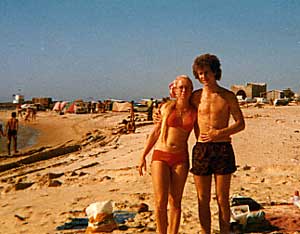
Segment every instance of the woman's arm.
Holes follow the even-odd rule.
[[[143,175],[143,170],[146,171],[146,157],[153,147],[157,141],[159,137],[161,129],[161,124],[155,124],[155,125],[149,136],[147,140],[142,154],[140,159],[139,170],[139,174],[142,175]]]

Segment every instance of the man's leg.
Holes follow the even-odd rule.
[[[220,231],[222,234],[226,234],[229,233],[230,229],[230,213],[229,194],[230,188],[231,174],[228,174],[224,175],[215,175],[215,179],[216,191],[217,199],[219,210],[219,221]]]
[[[10,151],[11,139],[11,135],[7,135],[7,149],[8,155],[10,155]]]
[[[17,149],[17,135],[15,135],[13,136],[14,146],[14,152],[17,153],[18,152]]]
[[[207,176],[200,176],[194,175],[194,179],[197,192],[198,196],[198,210],[199,218],[201,229],[201,233],[204,234],[210,234],[211,232],[211,214],[210,209],[211,189],[211,185],[212,177],[211,175]]]

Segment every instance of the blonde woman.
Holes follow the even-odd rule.
[[[178,233],[181,213],[181,204],[182,196],[189,169],[189,163],[188,146],[187,141],[196,121],[197,116],[197,112],[191,104],[190,99],[193,89],[193,83],[187,75],[182,75],[177,77],[172,86],[170,92],[175,99],[163,104],[161,108],[161,113],[162,119],[161,123],[156,123],[146,143],[140,160],[139,169],[139,174],[142,175],[146,170],[146,157],[154,146],[154,150],[152,156],[151,171],[155,200],[155,208],[157,228],[157,232],[161,234],[173,234]],[[169,221],[168,223],[167,207],[169,203]]]

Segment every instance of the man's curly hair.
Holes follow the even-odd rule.
[[[215,79],[220,81],[222,72],[220,62],[217,56],[215,55],[208,54],[204,54],[199,56],[198,55],[194,61],[192,68],[193,69],[193,73],[196,79],[199,79],[198,75],[196,71],[200,68],[204,67],[205,66],[209,66],[212,71],[215,75]]]

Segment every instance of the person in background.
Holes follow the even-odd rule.
[[[127,132],[130,133],[134,133],[136,129],[135,122],[134,106],[134,101],[131,101],[130,106],[130,111],[129,109],[130,114],[130,118],[128,122],[126,124]]]
[[[7,138],[7,147],[8,155],[10,155],[10,152],[11,140],[13,140],[14,148],[14,153],[18,153],[17,148],[17,140],[18,124],[18,120],[16,117],[16,112],[12,112],[11,114],[11,118],[7,121],[5,129],[5,131]]]
[[[1,122],[0,125],[0,136],[5,136],[4,132],[3,131],[3,127]]]
[[[16,107],[16,109],[17,117],[21,116],[19,117],[23,118],[21,104],[17,104]]]
[[[156,124],[146,142],[144,149],[140,158],[139,173],[141,176],[146,170],[146,157],[154,147],[154,150],[152,155],[151,170],[152,182],[154,191],[155,209],[157,228],[157,232],[161,234],[174,234],[178,233],[181,213],[181,202],[185,184],[189,169],[189,158],[187,141],[196,121],[197,113],[195,109],[190,102],[190,98],[192,94],[193,86],[192,82],[189,77],[182,75],[177,77],[171,89],[171,93],[175,100],[171,100],[163,104],[161,108],[161,113],[162,121]],[[169,222],[168,220],[167,207],[169,203]]]
[[[1,140],[1,136],[3,136],[4,138],[5,135],[3,131],[3,127],[1,122],[0,124],[0,138]],[[0,152],[1,152],[1,147],[2,143],[0,140]]]
[[[153,98],[151,98],[147,103],[148,108],[147,113],[147,119],[148,121],[152,121],[153,119],[152,117],[153,113],[153,104],[154,106]]]
[[[234,93],[218,85],[217,81],[221,79],[221,65],[217,56],[209,54],[204,54],[199,56],[195,59],[192,67],[194,76],[203,86],[203,88],[195,91],[192,96],[192,103],[198,110],[198,114],[197,123],[194,129],[197,141],[193,148],[192,159],[192,167],[190,171],[194,174],[195,184],[198,196],[198,207],[201,232],[206,234],[211,233],[211,216],[210,205],[211,195],[212,175],[214,175],[216,196],[219,210],[219,219],[220,233],[225,234],[230,233],[230,210],[229,199],[230,185],[232,173],[236,171],[235,157],[231,143],[231,135],[238,133],[245,128],[244,118]],[[230,116],[233,116],[233,121],[229,123]]]

